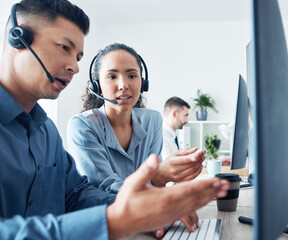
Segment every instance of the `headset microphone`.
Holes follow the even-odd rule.
[[[91,93],[101,99],[105,101],[106,101],[110,102],[114,104],[118,104],[118,102],[114,100],[110,99],[108,99],[96,93],[92,90],[91,90],[90,86],[89,88]]]
[[[27,28],[18,25],[16,17],[16,8],[18,4],[14,4],[12,7],[11,14],[11,22],[13,27],[12,28],[9,33],[8,40],[9,44],[13,47],[18,49],[22,49],[26,47],[35,57],[38,61],[44,70],[50,82],[52,83],[54,82],[54,78],[52,76],[48,71],[38,56],[30,46],[31,43],[33,39],[32,32]]]

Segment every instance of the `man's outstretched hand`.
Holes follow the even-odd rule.
[[[115,239],[141,232],[154,231],[158,230],[170,224],[177,219],[193,214],[198,209],[205,205],[216,197],[222,197],[226,195],[229,188],[229,182],[221,180],[217,178],[205,180],[200,180],[195,182],[191,181],[186,181],[167,188],[163,187],[155,187],[147,183],[158,173],[159,163],[158,155],[152,154],[140,167],[137,171],[130,175],[125,181],[118,194],[114,203],[107,207],[107,217],[109,236],[110,239]]]

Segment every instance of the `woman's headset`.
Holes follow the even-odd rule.
[[[104,100],[113,101],[113,103],[118,102],[104,98],[101,95],[102,91],[99,82],[99,78],[98,80],[95,76],[93,80],[93,75],[92,70],[94,63],[97,58],[99,54],[97,54],[93,59],[90,65],[89,72],[89,88],[92,94],[94,94],[98,97]],[[138,56],[140,59],[144,69],[145,74],[145,78],[144,79],[141,75],[141,93],[146,92],[147,92],[149,88],[148,71],[145,63],[143,59],[139,54]]]

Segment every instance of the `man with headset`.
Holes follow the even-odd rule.
[[[36,101],[42,98],[53,99],[58,97],[60,93],[71,81],[74,75],[79,71],[78,64],[83,55],[84,35],[89,31],[89,20],[83,11],[66,0],[24,0],[12,7],[11,18],[6,25],[6,39],[0,65],[0,140],[1,144],[0,153],[0,239],[115,239],[139,232],[155,230],[203,206],[215,197],[225,196],[229,184],[218,179],[203,181],[200,185],[189,182],[178,184],[170,188],[157,188],[146,185],[157,171],[159,164],[156,156],[151,155],[138,171],[128,178],[117,196],[103,192],[87,183],[87,179],[79,175],[75,167],[74,159],[63,149],[62,142],[56,127]]]

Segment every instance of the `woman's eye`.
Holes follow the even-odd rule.
[[[113,75],[111,75],[107,77],[109,78],[107,79],[113,79],[117,78]]]
[[[129,78],[132,79],[136,78],[137,76],[133,74],[134,75],[129,75]]]

